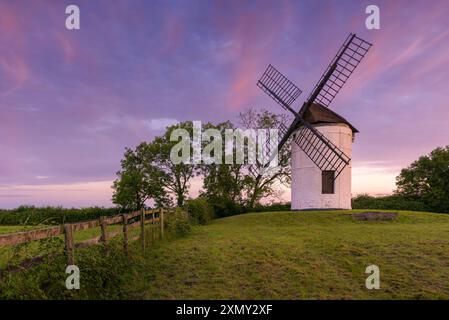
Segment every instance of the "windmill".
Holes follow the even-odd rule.
[[[358,132],[351,124],[338,114],[329,109],[330,104],[354,71],[372,45],[351,32],[298,112],[293,109],[292,105],[302,92],[297,86],[270,64],[256,84],[283,108],[293,114],[294,119],[290,126],[280,125],[279,131],[281,137],[276,149],[280,151],[287,141],[291,141],[292,156],[291,160],[292,170],[292,210],[351,208],[351,151],[354,134]],[[257,170],[257,166],[251,165],[249,170],[257,180],[263,173]]]

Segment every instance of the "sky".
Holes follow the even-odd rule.
[[[374,45],[331,105],[331,109],[342,115],[359,130],[353,146],[353,193],[388,194],[395,188],[395,178],[403,167],[437,147],[449,144],[449,1],[348,1],[258,1],[227,0],[140,1],[96,0],[44,1],[0,0],[0,208],[11,208],[23,204],[84,207],[94,205],[111,206],[112,184],[125,148],[133,147],[162,133],[166,126],[180,121],[191,120],[219,122],[226,120],[237,122],[238,113],[249,107],[264,108],[274,112],[284,111],[255,85],[270,62],[304,91],[294,108],[299,108],[348,34],[354,32]],[[80,7],[80,30],[67,30],[65,9],[71,3]],[[380,30],[367,30],[365,7],[375,3],[380,9]],[[201,188],[201,181],[192,182],[192,196]],[[287,189],[282,198],[288,200],[290,196]]]

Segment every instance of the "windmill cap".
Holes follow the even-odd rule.
[[[328,108],[318,103],[312,103],[307,111],[303,116],[306,121],[313,125],[314,124],[337,123],[342,123],[348,125],[351,129],[353,133],[359,132],[355,127],[344,118]]]

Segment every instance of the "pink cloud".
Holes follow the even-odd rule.
[[[184,39],[185,31],[184,23],[180,17],[173,9],[168,8],[164,10],[162,26],[161,27],[161,38],[165,40],[161,48],[161,54],[169,52],[177,49]]]
[[[30,77],[30,71],[28,66],[23,58],[19,55],[14,54],[10,52],[3,52],[0,58],[0,67],[7,80],[8,84],[5,88],[0,88],[3,93],[20,88]]]
[[[56,41],[60,44],[62,52],[63,52],[64,56],[67,61],[72,61],[76,54],[75,46],[74,46],[73,42],[69,40],[68,33],[66,32],[57,32],[55,36]]]
[[[232,109],[237,109],[241,108],[253,98],[258,92],[255,84],[257,79],[268,63],[270,55],[275,47],[274,43],[279,40],[278,34],[284,26],[285,22],[294,17],[290,14],[283,16],[283,13],[291,12],[289,2],[283,2],[279,11],[268,8],[266,3],[262,3],[255,9],[249,10],[230,21],[221,18],[220,13],[216,13],[217,15],[216,20],[221,31],[227,38],[232,39],[233,44],[231,53],[235,58],[232,64],[231,80],[228,105]],[[268,21],[272,23],[264,23]]]
[[[0,93],[6,93],[20,88],[30,77],[30,71],[23,53],[25,44],[23,35],[25,30],[23,25],[19,19],[21,15],[19,11],[8,3],[2,2],[4,3],[0,3],[0,36],[1,40],[0,45],[1,50],[0,61],[0,71],[3,75],[5,83],[0,88]]]

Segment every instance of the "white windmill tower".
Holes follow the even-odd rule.
[[[351,33],[345,41],[308,98],[303,104],[299,112],[294,111],[291,107],[292,103],[298,98],[302,91],[270,64],[257,84],[260,88],[285,109],[293,113],[294,119],[289,127],[283,126],[279,128],[282,137],[277,147],[279,151],[287,141],[291,141],[292,164],[291,203],[292,210],[323,209],[351,209],[351,153],[354,134],[358,131],[347,121],[328,107],[372,45]]]

